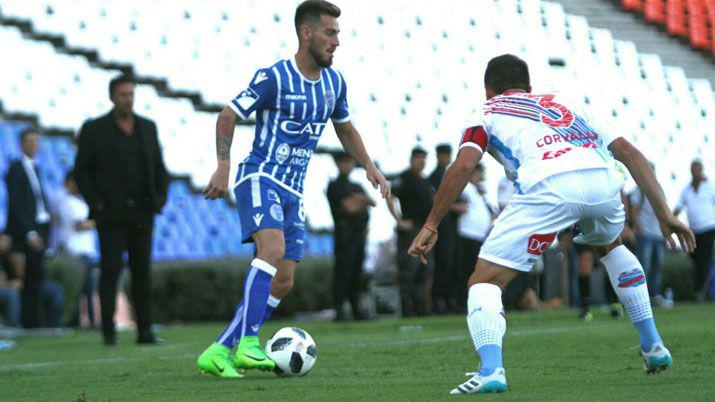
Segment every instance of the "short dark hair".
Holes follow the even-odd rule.
[[[40,134],[40,131],[36,128],[31,126],[21,131],[20,138],[20,142],[23,142],[28,135],[33,134]]]
[[[447,144],[440,144],[435,147],[436,154],[437,152],[438,154],[445,153],[450,153],[452,152],[452,148],[451,145]]]
[[[416,146],[412,149],[411,154],[411,158],[413,158],[418,155],[422,156],[426,156],[427,155],[427,151],[423,148],[420,146]]]
[[[295,28],[297,33],[300,26],[306,23],[317,23],[320,19],[322,15],[326,15],[337,18],[341,15],[341,11],[339,7],[325,0],[306,0],[297,7],[295,15]]]
[[[509,54],[505,54],[491,59],[487,66],[484,77],[484,83],[499,95],[508,89],[519,88],[530,92],[530,80],[528,68],[526,62],[516,56]]]
[[[136,80],[132,76],[125,74],[120,74],[111,80],[109,84],[109,93],[110,97],[113,95],[116,89],[119,85],[127,83],[136,84]]]

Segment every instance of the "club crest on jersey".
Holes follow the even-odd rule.
[[[248,109],[259,99],[259,95],[251,88],[247,88],[247,89],[243,91],[235,98],[231,102],[237,107],[244,110]]]
[[[324,93],[324,98],[326,103],[330,108],[334,107],[335,97],[334,92],[329,90],[325,92]]]
[[[280,163],[282,163],[286,161],[290,155],[291,151],[290,147],[287,143],[283,143],[277,147],[275,153],[276,160]]]
[[[283,217],[283,211],[280,205],[276,204],[274,204],[270,207],[269,211],[271,216],[275,221],[282,222],[284,218]]]

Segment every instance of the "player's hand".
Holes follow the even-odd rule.
[[[386,180],[384,176],[375,166],[367,170],[366,174],[368,179],[374,188],[377,189],[379,187],[382,198],[387,199],[390,194],[390,183]]]
[[[427,264],[426,254],[434,247],[438,237],[436,231],[423,227],[417,235],[408,250],[408,254],[419,259],[423,264]]]
[[[227,193],[229,174],[229,168],[224,165],[219,165],[213,174],[208,184],[202,193],[206,199],[212,200],[225,197]]]
[[[690,228],[674,216],[671,215],[668,219],[660,222],[661,231],[666,241],[672,249],[676,249],[676,243],[672,235],[676,235],[684,252],[689,253],[693,252],[696,247],[696,243],[694,234]]]

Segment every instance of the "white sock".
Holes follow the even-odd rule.
[[[469,288],[467,324],[476,350],[482,361],[480,375],[488,375],[496,369],[502,367],[502,356],[501,352],[502,340],[506,330],[506,324],[501,296],[502,292],[499,286],[486,283],[478,283]]]

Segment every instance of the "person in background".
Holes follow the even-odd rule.
[[[481,246],[491,227],[493,216],[493,210],[486,200],[485,196],[486,192],[482,185],[484,178],[484,165],[479,163],[473,173],[469,182],[462,193],[461,197],[465,202],[465,212],[459,217],[458,230],[461,255],[459,273],[459,285],[458,290],[460,311],[465,312],[467,299],[468,281],[473,271]]]
[[[93,272],[95,268],[98,254],[96,249],[95,232],[96,225],[94,220],[89,219],[89,208],[79,192],[72,171],[65,176],[64,189],[57,198],[58,236],[59,241],[58,247],[67,254],[80,260],[84,267],[85,278],[82,290],[85,295],[87,316],[91,327],[95,328],[97,324],[92,300],[95,290]],[[78,314],[83,310],[78,309]]]
[[[661,274],[666,248],[665,241],[662,235],[657,217],[652,206],[640,189],[636,188],[631,195],[629,212],[631,225],[636,238],[637,248],[637,255],[644,269],[646,276],[652,303],[658,306],[667,308],[672,307],[673,301],[662,296],[661,281]],[[654,163],[649,162],[651,168],[655,171]]]
[[[333,155],[339,171],[339,176],[328,184],[327,195],[334,223],[334,276],[333,287],[335,307],[337,312],[336,321],[345,321],[349,319],[343,308],[343,304],[346,300],[350,302],[354,319],[359,320],[367,318],[360,306],[360,283],[364,259],[369,217],[369,208],[375,206],[375,202],[367,195],[362,187],[348,178],[355,167],[355,162],[346,152],[340,152]]]
[[[105,345],[113,346],[117,344],[114,314],[116,305],[117,283],[123,264],[123,254],[127,250],[129,266],[132,272],[131,285],[138,332],[136,340],[138,344],[153,344],[160,343],[151,330],[151,276],[150,271],[154,216],[161,211],[166,201],[169,177],[164,164],[155,122],[134,113],[133,108],[135,82],[130,76],[120,75],[109,83],[109,95],[114,107],[109,113],[84,123],[79,133],[74,175],[80,192],[90,208],[90,217],[96,221],[100,247],[100,296],[103,340]]]
[[[42,287],[45,275],[44,268],[45,253],[51,218],[41,178],[40,170],[35,159],[39,150],[40,132],[36,129],[30,128],[23,131],[20,136],[22,155],[20,159],[15,161],[10,165],[6,177],[8,200],[7,234],[11,236],[14,251],[24,256],[23,269],[16,270],[15,274],[23,280],[22,297],[22,320],[24,328],[35,328],[40,326],[40,313],[42,294]]]
[[[674,212],[676,216],[684,209],[686,210],[689,224],[695,234],[697,247],[690,255],[694,262],[695,266],[694,291],[698,301],[703,301],[707,298],[708,280],[709,274],[713,260],[713,246],[715,239],[715,184],[704,175],[702,161],[694,160],[691,165],[692,180],[683,191]]]
[[[441,223],[439,229],[441,235],[435,245],[434,262],[434,271],[432,289],[432,295],[433,309],[436,314],[442,314],[459,311],[460,304],[455,296],[461,288],[460,274],[458,267],[458,243],[457,224],[460,214],[464,212],[465,204],[461,199],[454,204],[452,209]],[[438,189],[445,171],[452,160],[452,147],[448,144],[441,144],[436,146],[437,165],[428,178],[434,190]]]
[[[0,268],[0,313],[2,313],[5,325],[15,328],[21,328],[21,322],[20,317],[21,315],[21,300],[20,293],[22,289],[22,281],[18,279],[10,280],[4,270]],[[7,253],[10,249],[13,240],[8,235],[0,234],[0,265],[4,265],[2,263]]]
[[[398,268],[403,316],[427,315],[426,290],[427,281],[430,277],[433,263],[431,258],[425,263],[410,257],[407,252],[410,245],[424,223],[431,208],[434,190],[429,180],[422,176],[427,152],[417,145],[411,152],[410,167],[394,179],[392,183],[392,192],[400,200],[401,215],[397,213],[392,199],[388,200],[388,208],[397,222],[398,248]]]

